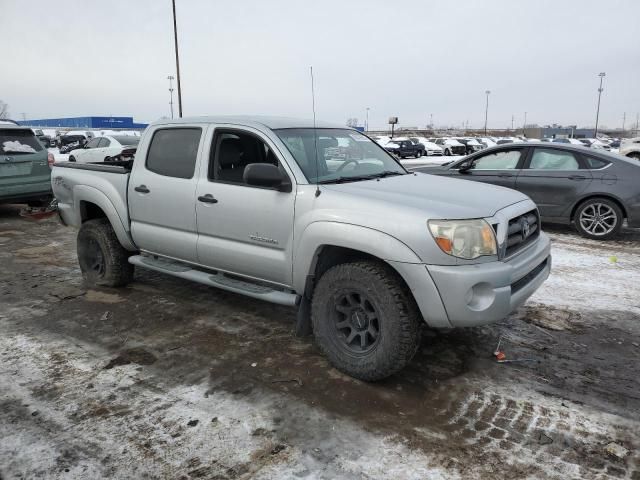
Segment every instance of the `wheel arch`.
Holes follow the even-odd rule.
[[[611,201],[617,205],[621,210],[623,214],[623,218],[628,218],[628,214],[626,209],[622,201],[616,197],[610,194],[606,193],[592,193],[588,195],[579,199],[572,207],[569,219],[572,223],[575,219],[575,215],[580,206],[586,202],[590,200],[598,198],[602,198]]]
[[[121,245],[126,249],[132,251],[136,251],[137,249],[130,236],[116,208],[106,195],[97,189],[85,185],[75,186],[74,193],[74,201],[75,205],[74,210],[78,216],[76,224],[79,226],[86,221],[97,218],[106,218],[111,225]]]

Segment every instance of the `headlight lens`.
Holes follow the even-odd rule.
[[[479,219],[472,220],[432,220],[428,221],[428,227],[434,239],[438,245],[445,253],[459,258],[468,259],[474,259],[484,255],[497,255],[497,244],[493,228],[485,220]]]

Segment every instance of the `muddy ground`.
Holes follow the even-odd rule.
[[[407,369],[386,381],[368,385],[333,370],[310,339],[293,336],[295,311],[138,269],[134,283],[123,289],[89,289],[82,283],[75,256],[75,232],[59,225],[54,218],[32,223],[20,217],[18,207],[0,205],[0,479],[29,478],[171,478],[240,479],[256,478],[359,479],[551,478],[640,479],[640,233],[626,233],[616,242],[586,241],[566,229],[547,229],[553,239],[554,271],[548,282],[523,309],[498,324],[479,328],[445,331],[425,330],[421,350]],[[500,337],[508,359],[530,359],[524,362],[497,364],[492,354]]]

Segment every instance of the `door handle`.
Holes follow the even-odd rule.
[[[135,186],[134,190],[141,193],[150,193],[150,190],[144,185],[140,185],[136,187]]]
[[[578,181],[585,180],[586,178],[585,176],[579,175],[570,175],[568,178],[571,180]]]
[[[201,202],[205,203],[209,203],[213,204],[218,203],[218,200],[214,198],[211,194],[207,194],[203,196],[199,196],[198,199]]]
[[[498,177],[504,178],[513,177],[513,174],[507,173],[500,173],[499,175],[498,173]]]

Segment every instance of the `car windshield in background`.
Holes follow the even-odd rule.
[[[284,143],[300,167],[310,183],[332,183],[361,180],[393,175],[401,175],[406,173],[403,167],[396,162],[385,150],[365,136],[356,131],[346,129],[306,128],[299,129],[278,129],[274,131]],[[317,165],[315,160],[317,143]]]
[[[124,145],[138,145],[139,143],[140,137],[132,136],[113,136],[113,138],[121,144]]]
[[[15,155],[35,153],[44,149],[31,130],[4,129],[0,129],[0,154],[8,154]]]

